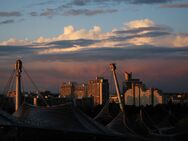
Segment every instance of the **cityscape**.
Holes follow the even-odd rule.
[[[188,30],[188,4],[187,0],[73,0],[34,0],[30,1],[20,0],[0,0],[0,141],[39,141],[43,140],[48,141],[56,140],[75,141],[96,141],[100,140],[117,141],[186,141],[188,137],[188,87],[187,83],[188,77]]]

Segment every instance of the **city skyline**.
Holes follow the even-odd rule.
[[[2,0],[0,7],[0,89],[2,90],[4,85],[7,81],[14,66],[15,60],[21,57],[25,67],[30,73],[37,84],[39,88],[47,89],[57,93],[63,81],[71,81],[86,82],[93,79],[105,71],[108,66],[111,62],[115,62],[121,71],[133,72],[134,76],[144,81],[148,87],[156,87],[164,91],[171,92],[184,92],[188,91],[187,83],[185,83],[188,78],[188,68],[186,65],[188,62],[188,27],[188,16],[184,13],[188,13],[188,4],[186,0],[163,0],[118,0],[120,1],[110,0],[101,1],[99,0],[69,0],[55,1],[49,0],[19,1]]]

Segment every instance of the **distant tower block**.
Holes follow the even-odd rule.
[[[21,60],[17,60],[15,65],[16,73],[16,98],[15,107],[15,111],[17,111],[21,105],[22,103],[21,87],[21,79],[22,65],[22,61]]]
[[[131,73],[125,72],[125,79],[126,81],[130,81],[132,78],[132,71]]]
[[[37,97],[34,97],[33,100],[33,104],[34,106],[38,106],[37,103]]]

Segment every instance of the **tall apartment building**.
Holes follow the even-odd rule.
[[[63,82],[60,89],[60,96],[63,97],[72,97],[73,98],[74,97],[73,93],[74,91],[75,83],[71,82],[65,83],[67,82]]]
[[[87,85],[85,84],[77,84],[74,88],[74,95],[76,99],[81,99],[87,97]]]
[[[82,98],[87,96],[87,85],[85,84],[79,84],[72,82],[64,83],[66,82],[62,83],[62,85],[60,89],[60,97],[67,97],[71,98],[82,99]]]
[[[108,100],[109,96],[109,85],[108,80],[103,78],[104,77],[97,77],[96,80],[90,80],[88,83],[88,96],[93,96],[94,100],[94,105],[99,105],[103,104]]]
[[[125,76],[125,82],[123,84],[124,100],[126,105],[133,105],[137,106],[144,105],[142,106],[149,105],[153,105],[162,104],[163,98],[162,100],[161,92],[160,90],[152,88],[148,89],[146,89],[145,85],[138,79],[132,79],[132,73],[127,73],[126,71]]]

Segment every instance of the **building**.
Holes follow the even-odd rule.
[[[65,83],[67,82],[63,82],[61,87],[60,90],[60,96],[63,97],[74,97],[73,93],[74,89],[75,83],[71,82]]]
[[[138,79],[133,79],[132,77],[132,73],[127,73],[126,71],[125,76],[125,82],[123,82],[123,83],[124,101],[126,105],[132,105],[139,106],[143,105],[144,106],[149,105],[153,105],[162,104],[163,100],[161,93],[161,91],[157,89],[151,88],[147,89],[144,83]]]
[[[142,86],[142,82],[138,79],[133,79],[132,77],[132,73],[125,72],[125,82],[123,82],[123,89],[124,97],[124,101],[126,105],[134,105],[139,106],[140,104],[140,97]]]
[[[97,77],[96,80],[90,80],[88,83],[88,96],[93,96],[94,100],[94,105],[99,105],[103,104],[108,100],[109,96],[109,85],[108,80],[103,78],[104,77]]]
[[[87,85],[85,84],[78,84],[74,86],[74,88],[73,93],[76,99],[81,99],[87,97]]]
[[[110,101],[108,102],[113,103],[119,103],[119,100],[117,95],[112,95],[114,96],[110,96]]]
[[[163,104],[163,100],[162,91],[158,89],[154,89],[153,94],[153,104],[154,106],[158,104]]]
[[[8,91],[7,96],[8,97],[15,98],[16,94],[16,91]]]
[[[163,103],[168,104],[170,102],[175,104],[179,103],[184,104],[188,104],[188,93],[163,93]]]
[[[87,96],[87,85],[85,84],[78,84],[74,82],[72,82],[64,83],[66,82],[62,83],[62,85],[60,89],[60,97],[73,98],[78,99],[82,99],[82,98]]]

